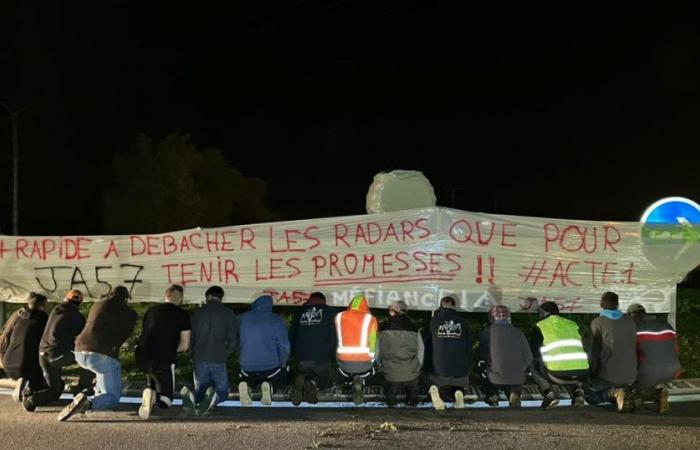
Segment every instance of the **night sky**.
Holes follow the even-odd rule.
[[[700,32],[694,15],[671,4],[665,9],[559,5],[554,9],[529,3],[516,9],[498,2],[491,6],[453,6],[468,2],[392,1],[238,1],[211,8],[196,2],[171,2],[150,6],[131,1],[49,2],[40,7],[8,0],[0,8],[0,99],[13,107],[26,107],[20,117],[20,234],[97,234],[101,232],[101,190],[114,179],[111,164],[113,154],[129,150],[140,132],[158,138],[177,130],[185,131],[200,148],[219,147],[243,174],[267,181],[269,207],[285,220],[364,213],[366,192],[376,172],[410,168],[423,171],[435,187],[439,204],[471,211],[581,219],[637,220],[647,205],[666,195],[683,195],[700,201]],[[11,147],[9,114],[0,109],[0,232],[11,232]]]

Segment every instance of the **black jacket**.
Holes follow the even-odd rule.
[[[120,346],[130,337],[137,319],[137,313],[127,304],[127,299],[116,292],[111,292],[107,297],[93,305],[88,315],[85,327],[77,337],[75,343],[75,350],[93,352],[113,357],[118,359]]]
[[[335,309],[318,300],[312,300],[306,302],[299,312],[294,316],[290,332],[291,353],[295,356],[297,361],[304,361],[327,362],[335,361],[335,355],[337,344],[337,338],[335,328],[335,317],[337,313]]]
[[[47,354],[51,357],[56,357],[73,350],[76,336],[81,332],[85,325],[85,319],[79,310],[78,306],[72,302],[68,301],[54,307],[48,317],[48,321],[41,340],[39,351]]]
[[[48,317],[46,313],[39,310],[23,307],[14,314],[2,334],[3,356],[2,361],[5,372],[12,378],[24,377],[30,380],[43,380],[42,372],[39,362],[39,345]]]
[[[468,375],[472,365],[472,342],[471,335],[467,321],[455,310],[441,307],[436,312],[430,323],[430,327],[425,337],[425,343],[426,359],[430,372],[436,375],[447,377],[463,377]]]
[[[219,364],[226,363],[229,357],[238,347],[239,322],[234,312],[219,301],[209,301],[198,310],[192,318],[191,355],[194,363],[214,363]]]

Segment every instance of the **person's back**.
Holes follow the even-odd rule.
[[[229,355],[235,351],[237,344],[237,319],[234,312],[219,301],[205,303],[192,317],[192,333],[191,354],[194,362],[218,363],[225,363],[228,359]]]
[[[41,307],[22,307],[13,323],[11,333],[8,337],[7,346],[4,354],[3,365],[5,372],[13,379],[24,379],[34,388],[43,387],[43,376],[39,361],[39,346],[48,315],[42,310],[45,303],[45,297]]]
[[[278,315],[272,312],[273,300],[270,295],[264,295],[257,298],[253,303],[250,311],[243,314],[241,318],[240,331],[240,363],[241,381],[238,386],[242,404],[247,405],[251,403],[250,390],[260,386],[262,393],[261,403],[270,405],[273,389],[282,389],[286,383],[287,364],[290,350],[288,335],[284,320]]]
[[[481,341],[488,341],[489,349],[487,363],[487,372],[490,382],[496,385],[522,385],[525,380],[525,375],[532,360],[532,355],[523,331],[511,324],[499,323],[493,323],[482,331]]]
[[[423,359],[423,344],[416,327],[404,312],[403,313],[392,317],[380,327],[379,336],[379,357],[378,364],[387,381],[399,383],[412,381],[418,377]]]
[[[298,405],[304,400],[312,404],[318,402],[318,390],[330,387],[333,382],[335,371],[333,365],[337,343],[335,323],[336,310],[326,304],[325,296],[319,292],[313,292],[298,313],[294,316],[290,333],[291,353],[296,361],[296,374],[292,390],[291,400],[294,405]]]
[[[75,350],[79,352],[89,352],[103,354],[118,359],[120,346],[130,337],[138,317],[136,312],[127,304],[128,292],[124,287],[124,292],[113,292],[92,306],[82,332],[75,338]]]
[[[251,306],[251,311],[245,313],[241,316],[240,331],[240,366],[243,371],[262,371],[286,366],[289,353],[289,344],[286,326],[282,318],[278,315],[272,312],[273,300],[271,296],[265,295],[256,299]]]
[[[430,347],[432,373],[439,376],[456,378],[468,376],[472,365],[472,343],[471,334],[468,323],[455,309],[451,308],[440,307],[435,314],[430,323],[430,336],[429,343]]]
[[[79,310],[78,304],[70,301],[67,301],[53,308],[48,317],[47,324],[41,339],[40,352],[44,353],[49,356],[58,356],[74,350],[76,336],[81,332],[85,325],[85,319]]]
[[[595,318],[590,325],[593,342],[592,346],[590,363],[592,375],[615,385],[631,385],[635,381],[637,373],[636,342],[636,325],[632,319],[623,315],[618,311],[607,312],[606,309],[603,316]]]
[[[637,385],[643,389],[673,380],[680,375],[681,367],[678,355],[676,333],[671,325],[651,314],[646,314],[637,321],[637,340],[638,358]]]

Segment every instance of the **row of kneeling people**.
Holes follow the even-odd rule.
[[[191,316],[182,308],[183,288],[175,284],[166,290],[163,303],[147,309],[135,352],[136,363],[146,374],[148,386],[144,391],[139,416],[147,420],[154,408],[169,408],[174,398],[174,369],[178,352],[189,352],[193,362],[194,393],[184,387],[180,392],[186,413],[205,415],[230,396],[227,361],[233,352],[240,354],[239,392],[241,405],[252,404],[251,391],[260,390],[262,404],[271,404],[273,391],[282,389],[288,381],[290,354],[294,357],[291,400],[294,405],[317,402],[319,390],[331,387],[339,376],[351,387],[355,404],[363,403],[363,387],[377,371],[384,377],[387,405],[394,405],[403,392],[407,406],[420,402],[418,384],[422,372],[428,379],[430,401],[438,411],[450,400],[455,408],[462,408],[473,364],[471,335],[466,317],[457,311],[453,297],[444,297],[422,336],[407,314],[407,303],[398,300],[390,305],[388,319],[379,325],[363,295],[356,296],[342,313],[327,304],[323,293],[313,293],[295,316],[289,332],[281,316],[272,312],[273,298],[265,294],[252,302],[251,310],[238,317],[223,302],[224,290],[216,285],[207,290],[204,305]],[[489,324],[479,336],[477,369],[488,405],[498,405],[499,392],[505,393],[511,407],[520,407],[521,387],[530,375],[542,394],[542,408],[556,407],[560,399],[553,385],[566,387],[574,405],[613,403],[620,412],[632,411],[636,399],[654,400],[660,413],[668,412],[668,392],[662,385],[680,374],[675,332],[669,324],[645,312],[642,305],[632,304],[624,315],[618,308],[618,295],[608,291],[601,296],[602,312],[591,323],[591,344],[585,349],[576,323],[560,316],[556,303],[546,302],[539,306],[540,318],[530,339],[512,323],[509,308],[496,305],[489,310]],[[61,368],[77,363],[80,367],[77,394],[59,416],[60,421],[83,412],[110,409],[118,403],[122,389],[119,349],[131,335],[138,316],[128,303],[130,295],[121,285],[91,307],[86,321],[78,309],[83,294],[75,289],[66,294],[65,301],[46,314],[47,298],[32,292],[26,305],[10,317],[0,338],[0,354],[6,374],[17,380],[14,396],[28,412],[58,400],[64,390]]]

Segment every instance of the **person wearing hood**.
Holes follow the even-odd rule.
[[[335,321],[336,310],[326,304],[326,297],[321,292],[314,292],[304,304],[299,312],[294,316],[290,332],[291,354],[296,358],[296,375],[292,389],[291,400],[296,407],[303,401],[314,404],[318,402],[318,390],[328,388],[333,385],[335,371],[333,363],[337,344],[336,342]]]
[[[480,334],[479,347],[482,387],[486,396],[486,402],[491,406],[498,406],[498,392],[502,390],[509,399],[510,408],[519,408],[521,404],[521,390],[527,372],[532,363],[533,357],[530,347],[522,330],[512,325],[509,307],[503,305],[492,306],[489,312],[489,324]]]
[[[456,311],[456,302],[454,298],[448,296],[441,299],[439,308],[435,311],[425,336],[425,358],[430,380],[429,394],[435,410],[445,410],[444,400],[454,401],[454,407],[458,409],[464,408],[464,396],[467,391],[469,383],[469,374],[472,364],[472,340],[469,325],[466,319]]]
[[[645,308],[639,304],[631,304],[627,310],[627,315],[633,319],[637,326],[637,357],[638,361],[637,376],[634,388],[635,394],[639,396],[641,400],[651,398],[657,405],[657,412],[663,414],[670,411],[668,399],[669,394],[664,384],[671,381],[680,375],[681,367],[678,354],[677,337],[675,330],[669,323],[652,314],[647,314]]]
[[[100,301],[93,305],[89,313],[85,326],[75,340],[75,358],[78,365],[95,373],[96,379],[95,395],[91,400],[85,391],[76,395],[71,403],[62,410],[58,417],[58,421],[64,421],[76,414],[83,413],[90,410],[95,411],[111,409],[118,404],[122,392],[121,365],[119,358],[119,350],[122,345],[131,335],[138,317],[136,312],[127,304],[131,294],[125,286],[118,286]]]
[[[371,314],[367,299],[364,295],[356,295],[351,301],[346,310],[336,315],[335,320],[337,340],[336,358],[339,372],[347,379],[351,380],[353,388],[353,402],[358,405],[363,403],[363,387],[366,378],[374,374],[374,365],[377,355],[377,334],[378,326],[376,318]]]
[[[538,309],[540,320],[535,326],[531,342],[531,347],[534,358],[530,370],[530,375],[537,385],[543,399],[541,407],[547,409],[557,406],[559,402],[559,395],[552,389],[552,384],[562,385],[567,389],[574,406],[584,406],[584,396],[581,380],[588,376],[588,356],[585,352],[577,323],[559,316],[559,308],[555,302],[548,301],[541,304]]]
[[[257,298],[253,303],[250,311],[245,313],[241,316],[239,349],[240,361],[240,373],[239,392],[241,404],[245,406],[252,403],[250,392],[259,386],[261,390],[261,403],[265,405],[271,405],[273,390],[280,390],[286,385],[287,366],[290,349],[290,344],[285,323],[281,316],[272,312],[273,304],[273,298],[269,295],[264,295]]]
[[[18,402],[23,401],[23,396],[33,390],[44,388],[45,384],[39,361],[39,348],[42,336],[48,317],[45,311],[47,304],[47,298],[43,295],[32,292],[28,295],[27,304],[15,312],[9,319],[0,338],[0,354],[5,373],[11,378],[17,381],[13,395],[13,399]]]
[[[590,327],[592,340],[589,352],[589,360],[591,379],[584,384],[585,400],[592,405],[607,402],[615,403],[618,412],[629,412],[634,408],[630,387],[635,381],[637,374],[636,325],[633,319],[625,316],[618,308],[619,302],[618,294],[611,292],[605,292],[601,297],[601,306],[603,310],[598,317],[591,322]]]
[[[397,401],[397,394],[405,390],[406,402],[409,406],[415,406],[418,402],[418,379],[423,362],[424,352],[424,346],[421,336],[416,327],[407,315],[408,305],[403,301],[399,300],[392,303],[389,307],[389,319],[382,324],[379,329],[379,348],[377,362],[377,366],[387,382],[386,389],[387,404],[393,407]]]
[[[222,303],[224,296],[224,290],[219,286],[211,286],[205,293],[205,303],[192,317],[190,352],[193,361],[194,395],[187,387],[183,387],[180,392],[186,414],[206,415],[215,408],[218,403],[228,400],[230,390],[229,385],[227,367],[228,357],[237,350],[238,340],[238,321],[233,311]]]
[[[84,297],[80,290],[71,290],[65,294],[63,303],[53,308],[48,317],[48,321],[42,337],[39,349],[39,359],[45,380],[47,388],[39,391],[33,390],[23,397],[23,405],[27,411],[32,411],[38,406],[47,405],[59,399],[64,390],[65,385],[61,376],[62,368],[75,364],[74,346],[75,338],[84,329],[85,319],[79,309]],[[78,392],[92,389],[94,380],[94,373],[81,367],[79,371]]]

